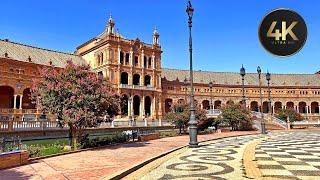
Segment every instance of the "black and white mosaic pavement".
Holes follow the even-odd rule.
[[[287,179],[320,179],[320,136],[319,132],[291,132],[287,133],[283,133],[271,134],[269,139],[265,140],[260,144],[256,147],[256,155],[255,155],[259,169],[264,177],[273,177]]]
[[[144,179],[163,179],[161,180],[170,179],[216,179],[220,180],[225,179],[243,179],[244,173],[242,162],[242,157],[244,149],[246,144],[261,137],[258,135],[251,135],[253,136],[248,136],[228,138],[213,141],[201,144],[201,148],[190,149],[164,163],[141,178]]]

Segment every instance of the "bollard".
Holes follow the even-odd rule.
[[[287,117],[287,130],[290,130],[290,119],[291,118]]]
[[[144,126],[148,127],[146,126],[148,126],[147,119],[146,117],[144,120]]]

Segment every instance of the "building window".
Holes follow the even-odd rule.
[[[134,61],[134,66],[138,66],[139,62],[138,61],[138,56],[135,56]]]
[[[100,71],[98,73],[99,78],[103,78],[103,73],[104,72]]]
[[[120,52],[120,64],[123,64],[124,62],[124,54],[121,50]]]
[[[144,67],[147,68],[147,58],[148,57],[144,56],[144,60],[143,64],[144,62]]]
[[[151,63],[152,65],[152,61],[151,57],[149,57],[148,64],[148,68],[151,68],[152,67]]]
[[[129,53],[126,53],[125,60],[125,64],[128,65],[129,65],[129,57],[130,57]]]

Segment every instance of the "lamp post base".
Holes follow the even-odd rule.
[[[261,126],[261,134],[267,134],[266,130],[265,123],[262,123]]]
[[[191,148],[196,148],[198,147],[197,134],[197,129],[196,120],[195,122],[191,121],[191,123],[189,125],[189,135],[190,139],[189,146]]]

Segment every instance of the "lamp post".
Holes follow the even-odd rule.
[[[266,134],[265,124],[264,115],[262,111],[263,111],[262,108],[263,103],[262,100],[262,94],[261,79],[261,69],[259,65],[257,68],[257,69],[259,81],[260,97],[260,101],[261,107],[260,105],[261,120],[261,132],[262,134]]]
[[[244,90],[244,78],[246,73],[245,72],[245,67],[244,69],[243,64],[240,70],[240,74],[242,78],[242,104],[243,108],[246,108],[245,91]]]
[[[187,102],[187,84],[188,82],[186,77],[184,80],[185,94],[185,99],[184,97],[185,101],[185,105]]]
[[[268,112],[271,116],[272,115],[271,104],[271,93],[270,86],[271,74],[268,72],[267,71],[266,77],[268,88]]]
[[[198,147],[197,136],[197,122],[195,118],[194,98],[193,78],[193,74],[192,57],[192,37],[191,33],[192,27],[192,18],[194,10],[192,7],[190,0],[188,2],[188,3],[186,11],[188,16],[189,37],[189,43],[190,63],[190,89],[191,87],[190,96],[190,118],[188,123],[189,125],[189,136],[190,138],[189,147],[194,148]]]
[[[212,92],[213,84],[210,80],[209,84],[210,92],[210,114],[213,114],[213,101]]]

